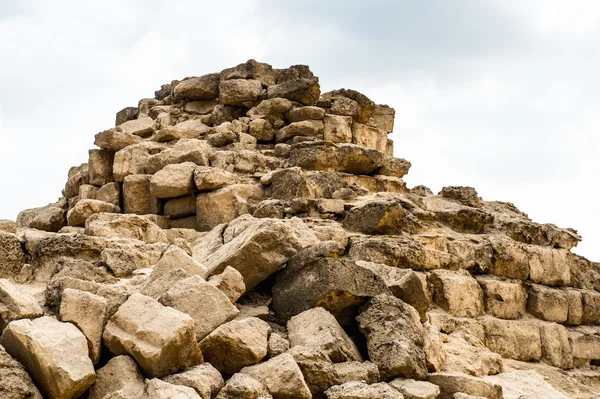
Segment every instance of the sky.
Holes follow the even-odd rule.
[[[445,185],[474,186],[484,200],[510,201],[536,221],[575,228],[584,238],[574,252],[600,262],[599,167],[600,139],[600,2],[593,0],[418,0],[362,1],[348,0],[254,0],[221,2],[134,0],[87,2],[72,0],[3,0],[0,9],[0,163],[0,218],[15,219],[19,211],[53,202],[60,196],[69,167],[87,161],[87,150],[93,147],[93,135],[114,125],[115,112],[153,94],[161,85],[175,79],[220,71],[253,58],[280,68],[306,63],[320,79],[322,92],[344,87],[360,91],[378,103],[390,105],[397,110],[394,133],[395,156],[410,160],[413,166],[405,181],[411,186],[422,184],[437,192]]]

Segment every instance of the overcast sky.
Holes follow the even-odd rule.
[[[600,262],[599,162],[600,144],[600,3],[595,0],[499,0],[281,1],[153,1],[1,0],[0,15],[0,194],[0,218],[14,219],[20,210],[53,202],[60,196],[69,167],[87,161],[87,150],[93,147],[93,134],[113,126],[115,112],[145,97],[152,97],[154,90],[173,79],[219,71],[253,58],[281,68],[296,64],[308,64],[321,81],[322,92],[342,87],[359,90],[378,103],[386,103],[396,109],[395,154],[414,163],[406,180],[410,186],[425,184],[435,192],[447,185],[467,185],[475,187],[484,199],[510,201],[535,220],[575,228],[585,238],[575,251]]]

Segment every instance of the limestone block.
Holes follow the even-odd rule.
[[[0,332],[12,321],[22,319],[31,319],[43,316],[43,310],[35,299],[30,295],[20,290],[16,287],[7,279],[0,279]]]
[[[263,198],[263,190],[260,185],[246,184],[234,184],[222,188],[213,192],[199,194],[197,198],[196,211],[198,226],[199,231],[205,231],[211,229],[219,224],[229,222],[241,215],[253,212],[253,207]]]
[[[221,103],[228,105],[243,105],[244,103],[258,100],[261,94],[262,89],[262,85],[260,81],[251,79],[231,79],[229,80],[221,81],[219,85],[219,92]]]
[[[275,357],[263,363],[241,369],[241,373],[245,374],[258,380],[264,384],[273,397],[273,399],[308,399],[312,398],[311,392],[306,384],[302,373],[298,365],[290,354],[286,353]]]
[[[433,299],[437,304],[452,315],[460,317],[474,317],[483,313],[483,295],[482,290],[477,281],[465,271],[461,272],[456,271],[436,270],[429,275],[429,280],[433,290]]]
[[[499,354],[503,357],[523,361],[538,361],[542,355],[540,332],[538,325],[534,322],[530,322],[519,320],[504,320],[487,317],[482,320],[485,332],[485,344],[490,350]]]
[[[569,307],[567,294],[564,292],[558,289],[549,288],[541,285],[531,285],[529,288],[529,294],[527,304],[527,311],[538,318],[548,321],[562,323],[567,322]]]
[[[98,370],[95,383],[91,388],[89,392],[89,399],[107,399],[111,398],[136,399],[145,397],[145,385],[143,376],[140,373],[134,360],[128,356],[116,356],[108,361],[106,365]]]
[[[242,274],[234,268],[230,266],[227,266],[222,273],[211,276],[208,282],[216,287],[224,293],[229,298],[232,303],[235,303],[246,291],[246,286]]]
[[[370,385],[363,382],[358,382],[348,382],[344,384],[335,386],[326,391],[327,399],[334,399],[358,398],[363,399],[401,399],[405,397],[398,391],[394,389],[389,385],[385,383],[378,383]]]
[[[99,150],[89,150],[89,159],[88,164],[89,182],[94,185],[101,186],[113,181],[113,165],[115,153],[111,151]]]
[[[246,374],[237,373],[230,378],[224,388],[219,393],[215,399],[274,399],[271,395],[264,384],[258,380]]]
[[[185,162],[183,163],[167,165],[151,177],[150,182],[150,190],[151,194],[158,198],[173,198],[188,195],[193,193],[195,189],[194,178],[194,172],[197,164],[191,162]]]
[[[194,389],[202,399],[210,399],[216,396],[219,391],[224,387],[225,383],[219,371],[213,367],[210,363],[203,363],[176,374],[174,374],[161,378],[166,382],[177,385],[189,387]]]
[[[102,213],[92,215],[86,222],[85,231],[86,235],[101,237],[112,238],[116,237],[136,239],[147,243],[166,242],[167,240],[166,235],[160,227],[146,218],[137,215],[125,214],[116,214]]]
[[[67,213],[67,222],[69,226],[77,226],[79,227],[84,226],[88,218],[94,214],[103,213],[120,213],[120,209],[118,206],[102,201],[90,199],[87,199],[78,201],[74,208]]]
[[[214,73],[213,74],[209,74],[198,77],[189,78],[182,81],[173,88],[173,98],[178,101],[181,100],[210,100],[218,97],[219,91],[220,74]]]
[[[387,139],[387,133],[383,130],[365,125],[354,121],[351,128],[352,134],[352,143],[356,144],[360,146],[377,150],[383,153],[386,153]]]
[[[497,278],[486,276],[477,276],[476,278],[482,289],[485,308],[486,313],[495,317],[506,319],[514,319],[518,318],[520,314],[525,312],[527,303],[527,290],[520,280],[505,281]]]

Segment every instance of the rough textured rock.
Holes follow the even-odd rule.
[[[7,279],[0,279],[0,332],[12,321],[22,319],[31,319],[39,317],[43,315],[43,310],[35,299],[30,295],[20,290],[16,287]]]
[[[335,386],[326,391],[327,398],[330,399],[402,399],[403,395],[385,383],[380,383],[369,385],[363,382],[349,382],[342,385]]]
[[[202,355],[196,343],[194,331],[194,322],[191,317],[175,309],[164,306],[151,298],[140,294],[133,294],[109,320],[103,334],[103,343],[114,355],[123,355],[128,354],[134,358],[144,373],[149,376],[160,376],[172,373],[183,367],[197,364],[202,361]]]
[[[192,194],[195,188],[194,181],[194,172],[197,164],[191,162],[183,162],[185,163],[167,165],[151,177],[150,182],[150,190],[151,194],[158,198],[173,198],[182,196]]]
[[[237,373],[230,378],[224,388],[219,393],[215,399],[271,399],[273,398],[263,383],[256,379],[246,374]]]
[[[0,385],[0,396],[7,399],[42,399],[41,395],[23,366],[8,354],[2,346],[0,346],[0,381],[2,382]]]
[[[250,366],[259,363],[267,354],[268,335],[271,330],[270,326],[265,322],[257,318],[251,317],[238,320],[234,320],[224,324],[217,328],[200,341],[200,346],[206,362],[208,362],[221,372],[231,375],[236,373],[246,366]]]
[[[59,315],[60,314],[60,321],[73,323],[86,337],[89,349],[89,355],[95,365],[100,361],[102,335],[107,319],[107,301],[102,297],[88,292],[70,289],[66,289],[63,291]]]
[[[120,213],[120,209],[118,206],[102,201],[91,199],[79,200],[74,208],[67,213],[67,223],[71,226],[84,226],[87,219],[91,216],[98,213]]]
[[[440,392],[439,399],[453,399],[455,393],[465,393],[474,396],[482,396],[489,399],[504,399],[502,386],[493,383],[484,381],[471,376],[448,373],[432,373],[427,376],[427,380],[440,388]]]
[[[538,326],[532,322],[527,322],[487,318],[483,320],[483,324],[485,331],[485,345],[494,352],[498,353],[504,357],[524,361],[534,361],[539,360],[542,354],[541,340]]]
[[[227,266],[222,273],[213,276],[207,281],[216,287],[224,293],[229,298],[232,303],[234,303],[246,292],[246,286],[243,277],[239,271],[230,266]]]
[[[192,100],[209,100],[217,97],[219,93],[218,89],[219,87],[220,74],[209,74],[198,77],[189,78],[184,80],[176,85],[173,90],[173,97],[177,100],[183,99]]]
[[[161,228],[147,218],[128,214],[127,215],[102,213],[93,215],[86,221],[85,231],[87,235],[110,238],[122,237],[131,238],[149,243],[166,242],[167,238],[165,234]]]
[[[195,334],[197,340],[201,340],[218,327],[223,324],[235,318],[239,312],[224,293],[198,276],[192,276],[178,282],[172,286],[159,298],[159,302],[166,306],[169,306],[191,316],[195,322]]]
[[[112,398],[135,399],[144,397],[146,388],[143,377],[140,373],[134,360],[128,356],[116,356],[108,361],[105,366],[97,370],[96,380],[89,392],[89,399],[107,399]]]
[[[17,359],[26,369],[41,392],[48,397],[53,399],[74,398],[78,397],[86,391],[94,382],[96,377],[92,362],[88,356],[88,347],[85,337],[75,326],[69,323],[62,323],[51,317],[42,317],[32,321],[28,320],[20,320],[11,322],[0,338],[0,343],[10,355]]]
[[[156,378],[146,381],[146,394],[149,399],[169,399],[173,398],[190,399],[200,399],[200,397],[193,388],[180,385],[171,384]]]
[[[319,307],[303,312],[293,317],[288,321],[287,325],[290,343],[291,347],[300,346],[316,347],[324,351],[333,362],[358,361],[362,361],[362,358],[354,343],[339,324],[333,315],[323,308]]]
[[[209,399],[216,396],[219,391],[223,388],[225,384],[222,376],[210,363],[204,363],[190,368],[182,372],[164,377],[163,380],[169,383],[193,388],[202,399]]]
[[[419,379],[423,379],[427,372],[424,347],[424,330],[420,323],[420,319],[417,311],[399,299],[388,295],[380,295],[371,299],[365,304],[357,318],[361,332],[366,336],[369,355],[370,359],[378,366],[383,379],[388,379],[399,376]]]
[[[312,396],[300,369],[292,356],[286,353],[275,357],[263,363],[242,369],[241,373],[248,375],[262,382],[267,388],[274,399],[310,399]]]
[[[434,271],[430,276],[430,280],[433,290],[433,298],[436,303],[451,314],[455,316],[464,317],[473,317],[477,316],[483,312],[483,296],[482,291],[477,281],[466,272],[463,273],[439,270],[441,271]]]
[[[397,378],[389,383],[390,386],[402,393],[405,399],[436,399],[440,393],[439,387],[431,383],[424,381],[417,381],[410,379],[405,379]]]
[[[261,186],[250,184],[237,184],[228,186],[218,190],[207,193],[201,193],[197,198],[196,212],[198,225],[198,229],[202,231],[209,230],[222,223],[231,221],[241,215],[252,213],[254,206],[263,198],[263,191]]]

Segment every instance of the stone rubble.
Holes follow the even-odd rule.
[[[229,69],[166,83],[150,97],[117,113],[115,126],[96,134],[87,162],[69,169],[61,197],[56,202],[21,212],[15,221],[0,220],[0,397],[11,399],[39,398],[142,399],[182,398],[223,399],[318,399],[597,398],[600,388],[600,265],[570,252],[582,238],[573,229],[537,223],[510,203],[482,200],[473,187],[445,186],[437,195],[425,186],[408,187],[403,180],[412,163],[395,155],[392,139],[395,110],[351,89],[321,93],[320,82],[307,65],[295,65],[281,70],[253,59]]]

